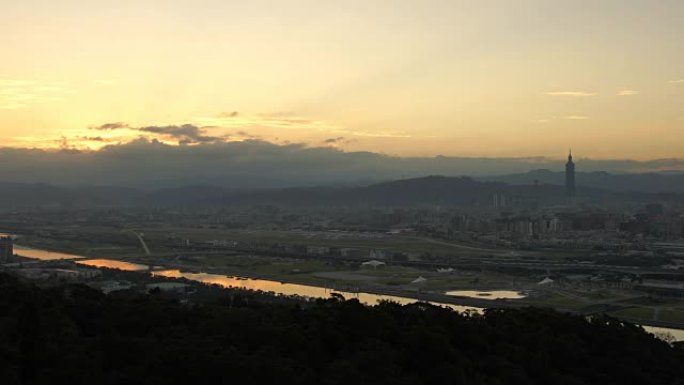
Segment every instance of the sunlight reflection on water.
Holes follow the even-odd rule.
[[[314,298],[328,298],[332,292],[342,294],[346,299],[356,298],[362,303],[370,305],[375,305],[379,301],[384,300],[388,300],[403,304],[407,304],[417,302],[417,300],[411,298],[387,295],[382,295],[366,293],[356,293],[334,290],[327,288],[297,284],[283,283],[275,281],[256,279],[247,279],[214,274],[182,272],[178,270],[153,271],[152,275],[177,278],[184,278],[209,284],[217,284],[224,287],[231,287],[265,291],[286,295],[296,295]],[[459,311],[463,311],[470,309],[481,312],[481,308],[470,307],[440,303],[434,303],[434,304],[447,307]]]

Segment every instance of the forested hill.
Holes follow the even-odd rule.
[[[600,317],[589,322],[582,318],[539,309],[493,310],[482,316],[468,316],[426,304],[402,306],[388,302],[374,307],[334,298],[313,303],[281,304],[241,296],[235,291],[226,291],[224,300],[192,306],[181,305],[153,294],[131,298],[109,297],[85,287],[74,286],[45,290],[22,284],[7,275],[0,275],[0,374],[4,384],[419,384],[682,384],[684,380],[684,349],[670,346],[643,332],[640,328]]]

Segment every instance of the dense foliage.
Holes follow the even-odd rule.
[[[0,274],[0,365],[3,384],[101,384],[224,383],[247,384],[263,383],[328,384],[684,384],[684,350],[655,339],[637,327],[606,318],[586,319],[541,309],[493,310],[482,316],[460,314],[427,304],[401,306],[390,302],[371,307],[335,298],[309,303],[283,304],[260,301],[228,291],[220,302],[188,306],[154,295],[140,295],[133,298],[115,298],[78,285],[47,290],[20,283],[8,276]]]

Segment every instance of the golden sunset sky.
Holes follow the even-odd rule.
[[[335,146],[346,151],[370,151],[402,156],[564,156],[569,146],[584,157],[650,159],[682,156],[684,137],[684,0],[495,0],[449,1],[357,0],[144,1],[5,0],[0,3],[0,131],[3,147],[96,148],[144,137],[177,144],[177,137],[139,128],[193,125],[203,135],[230,141],[255,138],[278,143],[305,143],[310,146]],[[95,129],[116,122],[116,129]]]

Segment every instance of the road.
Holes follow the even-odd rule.
[[[142,247],[146,254],[146,255],[150,255],[151,253],[144,239],[142,234],[132,230],[129,231],[131,232],[137,236],[140,242]]]
[[[440,245],[447,246],[458,249],[474,251],[485,253],[496,254],[506,254],[511,252],[511,250],[499,249],[492,249],[473,246],[464,245],[464,244],[448,242],[425,237],[409,237],[412,239],[418,240],[426,242]]]

